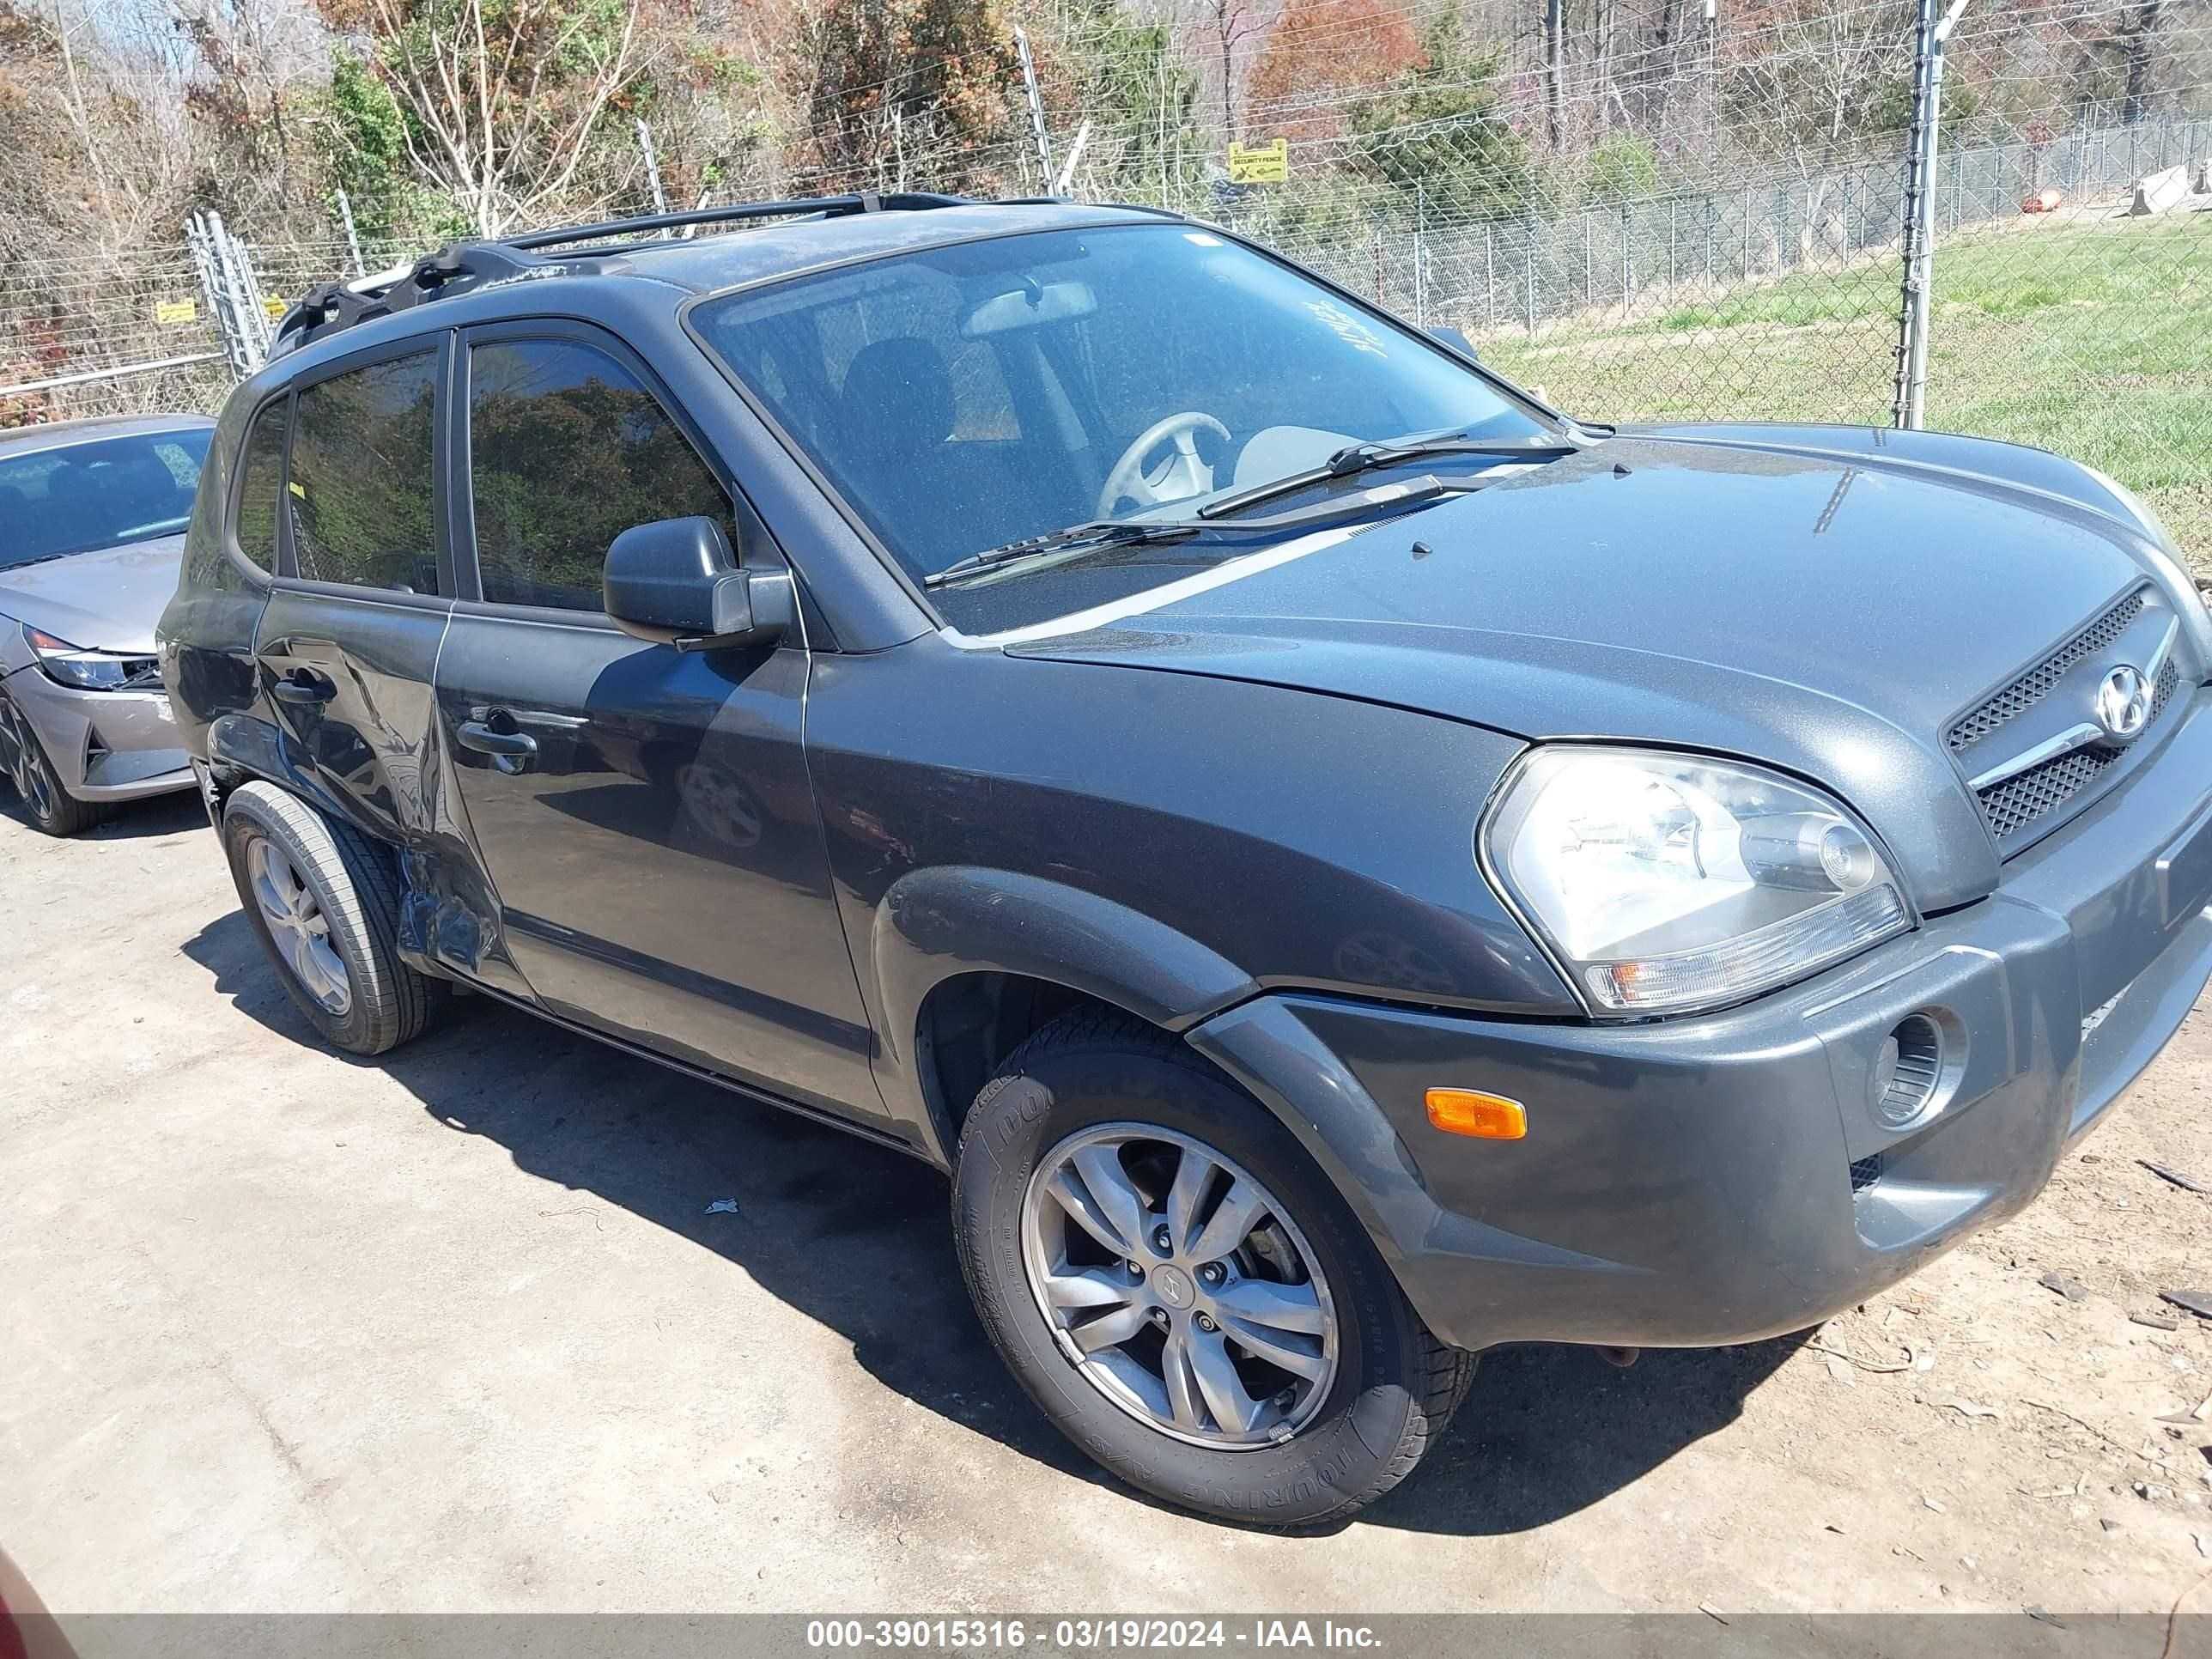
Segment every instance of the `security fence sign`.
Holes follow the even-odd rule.
[[[155,320],[159,325],[172,325],[191,323],[198,320],[198,312],[197,302],[190,299],[157,301],[154,308]]]
[[[1275,184],[1287,182],[1288,172],[1287,139],[1279,137],[1265,146],[1248,146],[1232,140],[1227,151],[1230,181],[1235,185]]]

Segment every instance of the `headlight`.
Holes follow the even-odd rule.
[[[22,634],[44,673],[58,684],[80,690],[106,690],[120,689],[141,678],[150,664],[149,659],[82,649],[27,625]]]
[[[2182,562],[2176,542],[2158,515],[2130,489],[2098,469],[2084,465],[2084,469],[2132,514],[2152,546],[2154,568],[2192,642],[2201,672],[2212,672],[2212,611]]]
[[[1814,791],[1758,768],[1693,757],[1620,749],[1564,746],[1534,750],[1512,776],[1480,831],[1488,866],[1565,966],[1595,1012],[1625,1015],[1680,1012],[1736,1001],[1804,976],[1913,925],[1899,885],[1868,833],[1839,805]]]

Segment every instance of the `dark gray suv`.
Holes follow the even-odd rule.
[[[1216,228],[1139,210],[871,196],[728,210],[455,246],[383,280],[311,294],[221,416],[161,646],[164,672],[247,912],[307,1015],[341,1048],[374,1054],[417,1033],[453,983],[898,1148],[951,1175],[959,1252],[986,1329],[1041,1407],[1085,1452],[1152,1493],[1234,1521],[1310,1525],[1347,1515],[1410,1471],[1497,1343],[1711,1346],[1804,1328],[2021,1206],[2171,1037],[2212,971],[2212,622],[2152,516],[2116,483],[2048,453],[1955,437],[1848,428],[1595,426],[1563,417],[1439,340]]]

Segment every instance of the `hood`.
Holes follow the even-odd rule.
[[[1623,437],[1349,537],[1315,536],[1316,550],[1210,586],[1203,577],[1069,621],[1080,631],[1024,630],[1006,644],[1013,653],[1262,681],[1429,711],[1530,738],[1601,738],[1670,744],[1761,760],[1841,793],[1888,842],[1923,909],[1967,901],[1995,886],[1998,855],[1941,734],[1958,712],[2091,619],[2145,572],[2093,514],[1994,480],[1831,454],[1659,437]]]
[[[0,613],[83,648],[137,655],[154,655],[155,625],[177,588],[184,538],[181,534],[112,549],[74,554],[13,569],[0,569]]]

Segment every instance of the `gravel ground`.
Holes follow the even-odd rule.
[[[2202,1007],[2134,1095],[2027,1213],[1815,1334],[1732,1350],[1651,1354],[1625,1372],[1577,1350],[1524,1348],[1491,1355],[1449,1437],[1413,1482],[1334,1534],[1285,1539],[1212,1527],[1145,1504],[1075,1460],[1002,1372],[968,1311],[947,1237],[944,1183],[896,1155],[724,1096],[500,1008],[477,1006],[384,1063],[357,1064],[315,1047],[259,955],[198,807],[186,799],[133,809],[76,844],[0,826],[0,1318],[10,1337],[0,1403],[0,1542],[56,1610],[784,1609],[881,1611],[1868,1609],[2135,1610],[2212,1606],[2211,1323],[2159,1303],[2161,1289],[2212,1290],[2212,1198],[2160,1179],[2145,1158],[2212,1181],[2212,1024]]]

